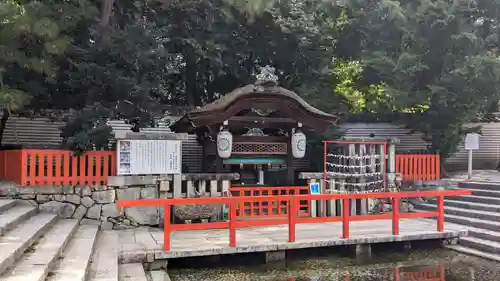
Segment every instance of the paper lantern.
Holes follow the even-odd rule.
[[[299,131],[297,131],[292,135],[291,140],[292,155],[296,158],[302,158],[305,156],[306,148],[306,138],[305,134]]]
[[[217,138],[217,146],[218,154],[221,158],[226,159],[230,157],[232,152],[232,148],[233,138],[232,134],[228,131],[227,130],[223,130],[218,133]]]

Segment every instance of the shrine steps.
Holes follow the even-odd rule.
[[[446,198],[444,203],[445,221],[461,225],[468,230],[468,236],[459,238],[459,245],[449,245],[447,248],[460,252],[496,261],[500,261],[500,184],[484,183],[459,183],[458,187],[473,191],[471,196],[461,196]],[[416,205],[417,209],[431,211],[436,210],[436,201],[433,200],[428,203],[424,203]]]
[[[116,233],[109,234],[105,231],[100,232],[97,226],[89,225],[80,225],[78,220],[72,219],[59,219],[56,214],[38,213],[36,208],[25,201],[0,199],[0,281],[91,281],[95,280],[102,281],[120,281],[118,274],[118,238]]]

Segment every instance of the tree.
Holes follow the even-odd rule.
[[[363,79],[365,84],[384,84],[383,91],[388,98],[384,100],[394,112],[404,113],[401,119],[410,129],[422,132],[431,149],[440,153],[444,159],[455,151],[465,130],[464,125],[494,101],[498,100],[500,87],[500,61],[496,53],[492,52],[492,46],[499,44],[496,25],[498,14],[475,6],[468,0],[447,1],[441,0],[400,1],[380,0],[368,5],[366,1],[350,1],[349,11],[352,22],[348,32],[356,33],[361,52],[359,56],[363,66]],[[493,4],[493,0],[479,2]]]
[[[84,8],[85,1],[67,1],[63,2],[53,1],[30,1],[0,0],[0,103],[3,113],[0,123],[0,143],[8,118],[14,113],[19,113],[25,110],[31,111],[47,107],[47,103],[50,99],[48,90],[50,86],[57,83],[57,77],[59,68],[58,63],[60,58],[71,46],[71,38],[68,33],[76,28],[79,21],[87,16],[92,10],[88,9],[83,13],[75,13],[80,9]],[[69,13],[73,17],[66,17]]]

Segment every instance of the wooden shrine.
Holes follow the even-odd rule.
[[[278,86],[278,78],[274,73],[274,68],[268,66],[261,68],[261,73],[256,76],[256,82],[234,90],[218,100],[194,111],[188,113],[171,126],[171,130],[177,133],[196,133],[199,141],[203,148],[203,173],[210,172],[222,173],[230,171],[240,173],[240,184],[249,185],[274,185],[269,181],[264,179],[265,172],[271,166],[282,167],[280,173],[275,174],[271,178],[281,178],[280,184],[293,184],[296,176],[292,162],[294,158],[304,158],[306,149],[307,134],[313,131],[318,132],[323,132],[331,125],[337,123],[337,117],[318,110],[303,100],[298,94]]]

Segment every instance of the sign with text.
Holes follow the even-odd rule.
[[[182,144],[180,140],[119,140],[117,146],[117,162],[118,175],[149,175],[172,174],[181,174]]]
[[[315,194],[313,195],[320,194],[320,188],[319,183],[309,183],[309,186],[310,194]]]
[[[468,150],[478,150],[479,148],[479,139],[480,135],[475,133],[468,133],[465,138],[465,149]]]

